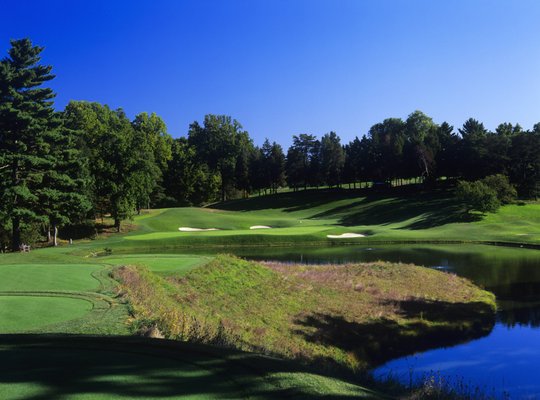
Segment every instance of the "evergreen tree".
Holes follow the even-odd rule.
[[[50,151],[48,157],[54,167],[44,172],[42,186],[38,192],[39,203],[42,209],[41,213],[46,216],[53,233],[53,245],[57,246],[58,229],[63,226],[80,222],[86,217],[87,212],[92,208],[88,195],[90,180],[87,159],[82,156],[78,146],[77,132],[62,127],[57,135],[53,136],[54,141],[50,143]]]
[[[460,139],[454,132],[454,128],[446,122],[443,122],[437,130],[438,140],[440,148],[436,155],[435,159],[437,174],[438,177],[444,176],[447,177],[454,177],[459,176],[459,164],[457,151]]]
[[[341,185],[341,178],[345,161],[345,154],[340,142],[340,139],[335,132],[330,132],[322,137],[321,142],[321,170],[325,183],[331,187]]]
[[[285,184],[285,156],[283,150],[281,146],[274,141],[271,146],[269,160],[269,166],[270,184],[271,190],[275,193],[277,193],[278,188]]]
[[[526,132],[520,133],[512,137],[512,142],[510,152],[511,165],[510,172],[511,182],[516,184],[518,192],[521,196],[529,198],[540,198],[540,124],[536,124],[532,132]]]
[[[301,134],[297,136],[293,136],[293,144],[289,149],[287,155],[287,176],[289,186],[296,188],[302,185],[305,189],[310,185],[315,186],[320,184],[320,160],[319,155],[320,147],[320,143],[315,136],[307,134]]]
[[[54,168],[54,161],[49,157],[51,137],[57,135],[60,122],[55,116],[52,99],[56,96],[52,89],[41,86],[55,77],[51,73],[52,67],[39,64],[42,47],[34,46],[29,39],[11,40],[11,47],[6,58],[0,62],[0,201],[5,217],[11,220],[13,250],[18,249],[21,243],[21,231],[25,225],[37,222],[46,223],[46,217],[39,214],[39,198],[36,194],[42,187],[44,174]]]
[[[261,185],[266,193],[266,189],[271,188],[272,184],[271,171],[270,173],[271,167],[272,146],[268,138],[266,138],[261,147],[260,152],[261,169],[260,173]]]
[[[462,138],[458,152],[459,153],[458,157],[461,169],[460,175],[466,179],[478,179],[486,176],[486,168],[485,161],[487,153],[485,144],[487,131],[482,123],[475,119],[469,118],[459,130]]]

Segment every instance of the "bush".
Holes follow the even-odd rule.
[[[501,204],[498,198],[496,190],[488,186],[482,181],[469,182],[465,181],[459,181],[457,185],[456,194],[459,201],[463,203],[466,209],[466,212],[477,211],[483,213],[496,211],[500,206]]]
[[[517,196],[517,192],[515,188],[511,185],[507,176],[500,174],[488,176],[480,181],[484,184],[495,191],[497,195],[497,197],[501,204],[507,204],[511,203],[515,201]]]

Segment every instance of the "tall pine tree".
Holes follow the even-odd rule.
[[[86,216],[92,205],[89,199],[90,182],[88,159],[82,156],[80,149],[80,133],[63,126],[56,134],[51,136],[50,151],[47,157],[54,167],[44,172],[42,186],[38,191],[39,203],[42,207],[41,214],[48,218],[49,228],[53,233],[53,245],[57,246],[58,229],[62,226],[81,222]]]
[[[54,168],[54,164],[49,156],[51,137],[56,135],[61,121],[55,117],[52,100],[55,96],[52,89],[41,86],[55,77],[51,73],[52,67],[39,64],[42,47],[34,46],[29,39],[11,40],[11,47],[6,58],[0,62],[0,202],[5,217],[11,219],[12,239],[12,249],[17,250],[21,243],[21,231],[27,225],[38,222],[47,223],[46,217],[39,214],[39,198],[37,194],[43,183],[44,173]]]

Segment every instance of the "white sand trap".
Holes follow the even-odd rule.
[[[335,239],[348,238],[355,238],[364,237],[366,236],[362,234],[352,233],[344,233],[340,235],[327,235],[327,238]]]
[[[185,227],[181,227],[180,226],[179,231],[184,232],[191,232],[210,231],[216,231],[220,229],[215,228],[197,228]]]
[[[260,225],[256,225],[254,226],[250,226],[249,230],[262,229],[273,229],[269,226]]]

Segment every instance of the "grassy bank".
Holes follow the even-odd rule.
[[[114,272],[135,314],[133,328],[142,332],[156,327],[165,337],[221,345],[315,363],[324,368],[345,368],[353,371],[366,369],[391,358],[434,346],[458,342],[488,333],[492,326],[495,305],[493,296],[459,277],[411,265],[379,263],[349,265],[344,267],[327,266],[309,267],[273,263],[264,265],[227,256],[219,256],[212,261],[180,277],[173,276],[161,277],[143,268],[124,267]]]

